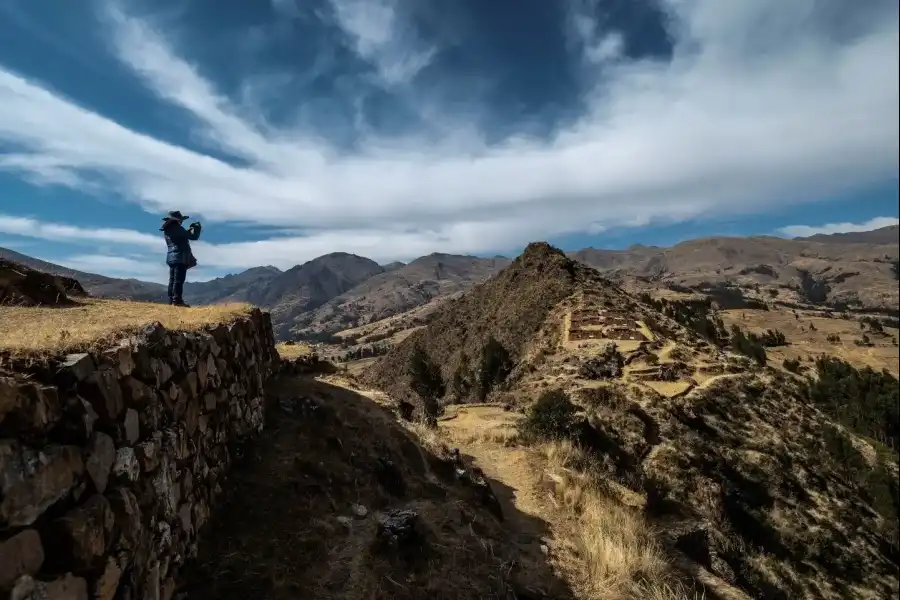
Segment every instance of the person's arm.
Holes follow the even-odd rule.
[[[194,223],[189,226],[186,232],[187,238],[192,241],[198,240],[201,232],[201,225],[198,223]]]

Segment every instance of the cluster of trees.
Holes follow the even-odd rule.
[[[775,347],[788,345],[785,334],[777,329],[773,330],[769,329],[764,333],[756,337],[760,343],[765,347]],[[751,332],[750,336],[755,336]]]
[[[449,388],[442,375],[442,370],[422,348],[415,348],[409,364],[408,374],[412,391],[423,400],[427,417],[430,410],[437,411],[438,400],[448,392],[458,400],[473,398],[482,403],[491,391],[498,388],[506,379],[512,370],[513,362],[509,351],[491,335],[482,347],[478,361],[473,370],[467,356],[463,355],[460,364],[449,381]]]
[[[726,328],[721,318],[714,314],[711,298],[705,298],[701,300],[676,300],[656,299],[644,292],[640,297],[641,301],[679,323],[713,344],[720,345],[728,338]]]
[[[767,360],[766,350],[759,337],[752,333],[746,334],[738,325],[732,325],[730,345],[733,350],[750,358],[757,362],[761,366],[766,365]]]
[[[360,359],[381,356],[390,351],[391,346],[387,344],[373,344],[363,346],[350,350],[335,359],[339,362],[347,362]]]
[[[879,372],[867,367],[859,369],[835,357],[821,357],[815,363],[818,377],[808,383],[808,398],[841,423],[856,432],[870,437],[895,450],[900,449],[900,385],[897,378],[886,371]]]
[[[822,435],[822,442],[828,455],[838,464],[844,467],[843,471],[853,481],[862,488],[862,494],[885,520],[882,532],[890,545],[896,550],[900,541],[897,530],[900,525],[900,487],[891,470],[887,465],[888,460],[896,462],[896,455],[888,457],[880,456],[876,464],[872,466],[842,431],[832,426],[825,426]]]

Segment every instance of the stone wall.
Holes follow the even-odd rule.
[[[264,422],[263,385],[279,364],[269,315],[257,310],[232,323],[209,327],[199,332],[171,332],[157,324],[113,347],[84,354],[69,355],[19,372],[0,373],[0,598],[43,600],[170,600],[178,568],[197,551],[197,538],[220,495],[235,443],[261,430]]]

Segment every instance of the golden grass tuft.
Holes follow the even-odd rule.
[[[54,354],[77,351],[114,340],[155,322],[159,322],[168,329],[187,331],[197,330],[212,324],[228,322],[249,313],[251,305],[236,303],[183,308],[161,304],[115,300],[81,299],[74,306],[60,308],[0,306],[0,350],[22,355],[39,354]]]
[[[622,599],[675,600],[686,600],[698,597],[692,592],[688,591],[674,576],[663,550],[639,509],[626,506],[602,493],[591,481],[589,476],[576,470],[573,465],[584,464],[587,459],[580,450],[568,441],[549,443],[543,447],[548,472],[554,475],[556,505],[573,522],[570,555],[561,557],[567,570],[576,574],[578,597],[594,600]]]
[[[292,359],[312,354],[312,348],[306,344],[287,344],[281,343],[276,345],[276,348],[282,359]]]

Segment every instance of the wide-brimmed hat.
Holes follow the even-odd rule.
[[[191,218],[187,216],[182,215],[180,211],[170,211],[166,217],[163,217],[163,220],[174,220],[183,221]]]

